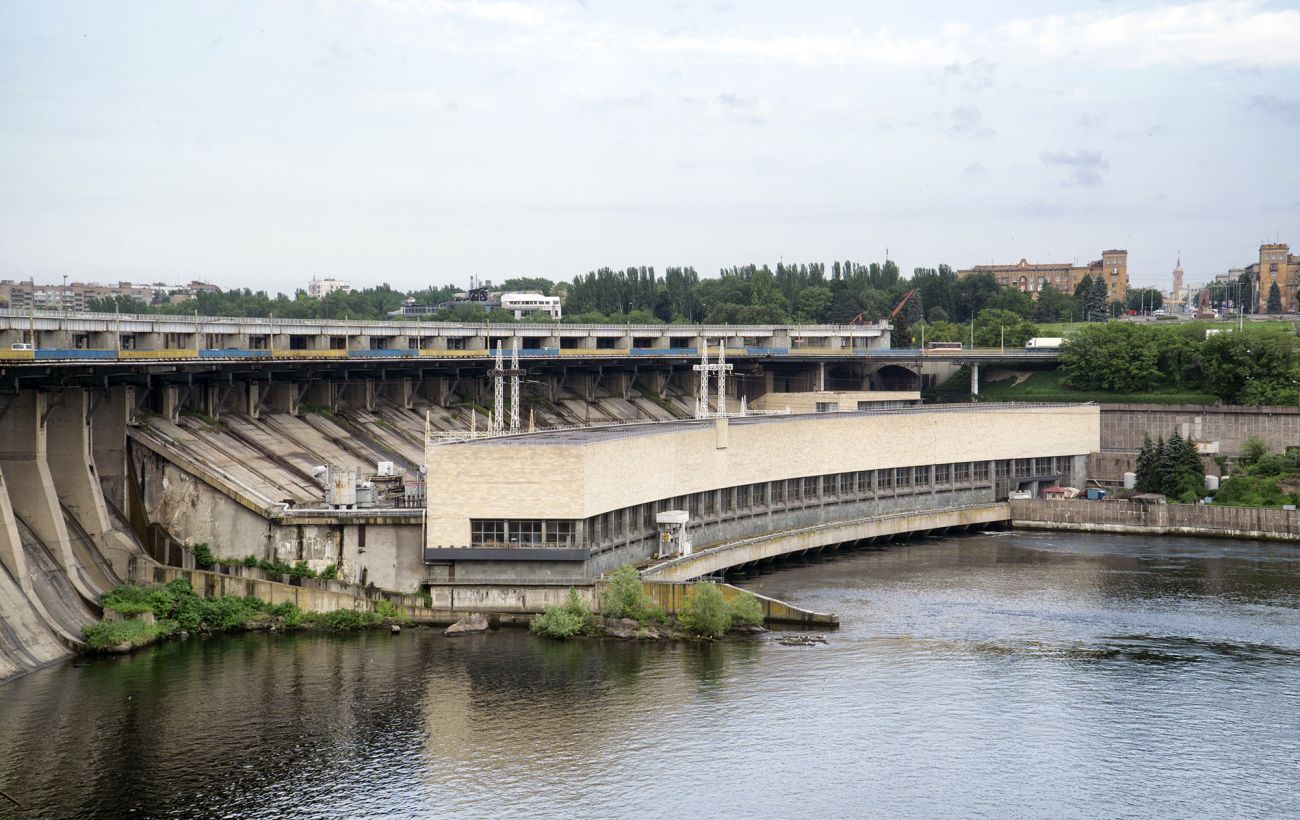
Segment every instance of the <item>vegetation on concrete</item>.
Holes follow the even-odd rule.
[[[1199,323],[1172,325],[1113,322],[1085,327],[1069,337],[1069,343],[1060,351],[1061,384],[1072,389],[1121,393],[1144,393],[1159,388],[1206,392],[1225,402],[1236,404],[1296,404],[1300,362],[1296,355],[1296,333],[1252,328],[1209,335],[1208,339]]]
[[[1152,390],[1135,393],[1075,389],[1063,383],[1063,374],[1058,370],[1023,371],[996,381],[989,379],[1000,375],[997,368],[982,367],[979,400],[986,402],[1084,402],[1158,404],[1215,404],[1219,398],[1211,393],[1169,389],[1159,386]],[[969,370],[963,368],[944,383],[926,393],[927,401],[960,402],[969,400]]]
[[[1149,436],[1145,437],[1136,460],[1136,488],[1139,492],[1162,493],[1172,500],[1182,503],[1195,503],[1205,495],[1205,473],[1202,461],[1195,444],[1175,431],[1166,442],[1161,436],[1154,444]]]
[[[696,636],[713,639],[720,638],[734,627],[741,625],[758,626],[763,623],[764,617],[762,606],[756,597],[747,593],[742,593],[726,601],[718,585],[710,582],[697,582],[693,586],[684,603],[678,620],[688,632]]]
[[[137,648],[152,643],[164,635],[164,628],[158,624],[150,624],[140,618],[120,621],[106,621],[83,626],[83,638],[90,649],[96,651],[105,651]]]
[[[292,601],[273,605],[253,597],[229,596],[206,598],[196,594],[186,579],[177,579],[165,584],[118,586],[101,597],[103,610],[128,616],[130,620],[101,622],[83,627],[83,634],[90,648],[96,650],[131,648],[181,633],[226,632],[275,627],[281,629],[312,628],[347,630],[379,625],[385,623],[405,623],[410,621],[388,600],[377,601],[374,612],[346,609],[323,613],[303,612]],[[156,620],[152,625],[137,617],[150,612]]]
[[[1261,439],[1253,437],[1246,442],[1241,458],[1235,464],[1230,475],[1223,478],[1214,503],[1227,506],[1266,507],[1280,507],[1287,504],[1300,505],[1300,447],[1290,447],[1282,454],[1271,453]]]
[[[636,620],[642,625],[655,622],[663,622],[667,619],[664,610],[656,605],[645,592],[640,576],[635,567],[631,565],[626,565],[612,572],[602,595],[602,614],[607,617],[621,619],[628,618]]]
[[[190,548],[194,555],[196,566],[200,569],[209,570],[216,566],[242,566],[248,568],[258,568],[270,574],[285,575],[295,578],[318,578],[326,580],[338,579],[338,568],[336,564],[329,564],[319,572],[312,569],[304,559],[290,564],[277,558],[273,560],[260,559],[251,554],[242,558],[232,558],[216,557],[206,543],[199,543]]]
[[[542,614],[532,618],[529,626],[531,631],[542,636],[559,639],[566,639],[591,632],[595,626],[594,617],[591,610],[581,598],[575,588],[571,587],[566,602],[562,604],[546,606]]]

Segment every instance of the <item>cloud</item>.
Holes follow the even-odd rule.
[[[430,47],[463,47],[457,40],[464,33],[442,24],[454,18],[530,33],[513,44],[520,48],[536,48],[534,37],[545,40],[556,50],[626,54],[630,51],[768,63],[837,64],[876,64],[940,69],[945,80],[968,84],[971,91],[991,86],[993,70],[1000,64],[1028,66],[1071,64],[1115,69],[1161,65],[1300,66],[1300,9],[1274,9],[1259,0],[1208,0],[1130,11],[1107,9],[1012,19],[989,25],[976,15],[977,25],[959,20],[942,21],[920,35],[901,34],[888,25],[872,29],[825,29],[776,34],[672,32],[645,26],[574,17],[572,4],[502,0],[351,0],[375,6],[413,22],[426,17],[432,23],[407,34]]]
[[[1272,95],[1253,95],[1248,98],[1248,104],[1250,108],[1291,123],[1300,124],[1300,100],[1282,98]]]
[[[1103,181],[1102,173],[1109,170],[1109,163],[1100,151],[1077,150],[1073,153],[1059,152],[1045,152],[1039,156],[1041,160],[1046,165],[1063,167],[1070,170],[1070,175],[1061,183],[1065,187],[1086,187],[1099,185]]]
[[[994,83],[993,75],[997,65],[987,61],[980,57],[964,63],[960,62],[950,63],[944,67],[942,75],[945,82],[956,84],[960,88],[967,91],[979,91],[992,87]]]
[[[969,176],[976,176],[986,174],[986,170],[982,163],[977,162],[967,165],[962,171],[963,174]]]
[[[977,107],[968,105],[958,107],[951,112],[945,131],[953,136],[980,139],[990,137],[994,134],[993,130],[984,126],[981,112]]]
[[[735,118],[745,120],[757,125],[766,123],[763,115],[764,105],[758,97],[744,97],[727,91],[710,97],[686,96],[681,98],[682,102],[693,108],[711,110]]]

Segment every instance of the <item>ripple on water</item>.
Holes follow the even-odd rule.
[[[253,817],[671,815],[736,816],[1245,816],[1283,813],[1300,791],[1300,567],[1294,547],[1024,532],[996,536],[928,539],[751,577],[748,587],[842,616],[827,646],[783,647],[761,639],[720,645],[546,642],[515,629],[455,641],[425,630],[353,636],[255,635],[172,643],[131,657],[48,668],[0,688],[0,787],[32,806],[23,817]]]

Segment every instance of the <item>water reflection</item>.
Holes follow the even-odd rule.
[[[1278,811],[1300,788],[1300,551],[1284,545],[1018,533],[927,541],[851,554],[747,579],[754,589],[841,614],[844,624],[825,647],[783,647],[759,638],[722,644],[556,643],[514,629],[450,640],[430,631],[350,636],[258,635],[177,642],[132,657],[49,668],[0,687],[0,787],[31,807],[22,817],[219,816],[241,817],[616,814],[788,815],[897,814],[916,816],[1178,814],[1237,815]]]

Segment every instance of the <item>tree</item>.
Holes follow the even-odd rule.
[[[1275,280],[1270,286],[1267,298],[1267,302],[1266,309],[1269,314],[1277,314],[1282,312],[1281,292]]]
[[[555,283],[550,280],[542,277],[514,277],[505,280],[500,286],[503,292],[535,292],[550,296]]]
[[[602,595],[602,613],[609,618],[631,618],[640,621],[662,619],[664,613],[655,610],[652,600],[645,592],[640,576],[635,567],[631,565],[626,565],[612,572]]]
[[[975,346],[980,347],[998,347],[1004,344],[1009,347],[1022,348],[1027,340],[1038,335],[1038,327],[1021,316],[1008,310],[989,308],[979,314],[975,322]]]
[[[950,317],[947,311],[942,306],[934,306],[927,312],[927,319],[929,323],[950,322]]]
[[[1087,302],[1087,320],[1091,322],[1105,322],[1108,318],[1108,307],[1109,303],[1107,286],[1103,277],[1099,276],[1093,280]]]
[[[1136,488],[1142,492],[1153,492],[1158,491],[1158,477],[1156,468],[1158,457],[1153,443],[1147,434],[1137,455],[1136,466]]]
[[[679,618],[683,626],[692,633],[706,638],[720,638],[727,632],[731,625],[732,614],[716,584],[705,582],[697,582],[692,587],[682,607]]]
[[[1205,388],[1226,401],[1234,403],[1267,403],[1272,400],[1295,395],[1294,374],[1296,367],[1293,349],[1295,334],[1275,331],[1246,330],[1242,332],[1216,334],[1202,342],[1200,359]]]
[[[1139,314],[1144,314],[1163,307],[1163,294],[1156,288],[1140,288],[1127,291],[1125,308]]]
[[[985,301],[985,309],[998,309],[1012,312],[1026,319],[1032,319],[1034,312],[1035,304],[1031,295],[1012,287],[1002,287]]]
[[[811,286],[799,291],[797,298],[798,309],[796,316],[796,321],[819,324],[826,321],[827,315],[831,307],[834,295],[830,289],[825,287]]]
[[[989,298],[999,290],[1000,286],[992,274],[987,272],[977,272],[960,279],[956,284],[954,297],[955,311],[953,315],[958,322],[966,323],[984,309]]]
[[[1126,393],[1147,391],[1162,376],[1158,367],[1158,348],[1149,342],[1145,328],[1133,323],[1118,322],[1088,326],[1071,335],[1069,343],[1060,351],[1060,369],[1068,386],[1078,389],[1103,390]]]
[[[1047,323],[1064,321],[1080,316],[1080,312],[1073,297],[1061,291],[1048,283],[1038,292],[1038,298],[1034,305],[1032,319],[1036,322]]]
[[[1073,296],[1078,303],[1082,306],[1086,303],[1089,295],[1092,291],[1093,285],[1093,278],[1086,273],[1076,285],[1073,292]]]

